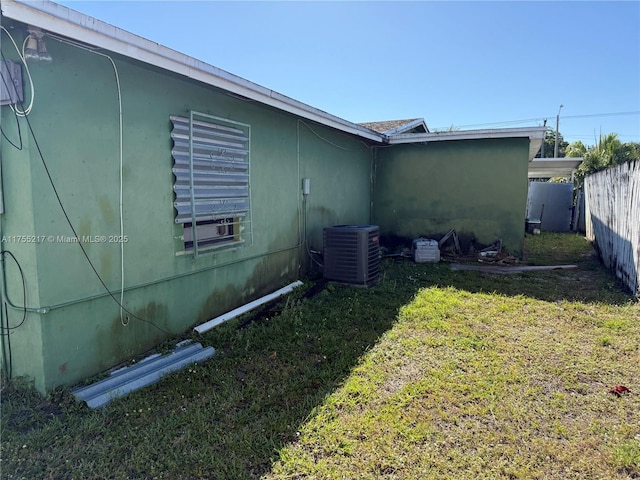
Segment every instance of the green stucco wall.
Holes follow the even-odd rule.
[[[150,348],[171,334],[180,334],[195,325],[278,288],[302,275],[309,258],[299,245],[303,237],[301,178],[311,178],[311,193],[306,200],[308,242],[314,248],[321,248],[322,227],[339,223],[369,223],[372,151],[357,139],[254,102],[241,100],[215,89],[114,55],[121,87],[123,128],[123,222],[128,241],[124,247],[125,308],[148,322],[133,319],[121,323],[119,306],[108,296],[76,243],[50,242],[2,245],[16,255],[25,273],[29,308],[45,309],[47,313],[30,312],[26,322],[12,333],[13,375],[32,376],[41,392],[61,384],[69,385]],[[50,65],[29,63],[37,96],[29,119],[62,202],[79,235],[117,235],[119,231],[119,174],[118,97],[113,67],[107,58],[49,39],[46,44],[54,60]],[[170,114],[187,116],[190,109],[251,125],[251,177],[253,246],[241,249],[194,257],[182,251],[182,227],[174,223]],[[24,148],[21,152],[2,142],[2,173],[5,213],[0,218],[3,235],[72,236],[45,172],[25,120],[20,119]],[[119,297],[120,278],[120,247],[118,243],[85,244],[88,255],[108,287]],[[15,266],[7,265],[7,286],[12,302],[22,305],[22,286]],[[2,106],[2,125],[8,135],[17,135],[10,109]],[[20,321],[21,311],[10,308],[10,321],[13,326]],[[11,57],[11,45],[3,40],[2,52]]]
[[[488,245],[500,237],[506,250],[517,256],[521,256],[524,242],[524,222],[527,195],[528,139],[513,138],[432,142],[426,145],[401,145],[378,149],[376,158],[373,223],[380,225],[382,237],[396,236],[411,239],[419,237],[438,238],[452,228],[465,239],[476,238],[478,242]]]

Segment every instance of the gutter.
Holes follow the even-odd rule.
[[[2,0],[1,10],[3,16],[60,35],[140,61],[187,77],[221,89],[338,130],[380,143],[384,143],[386,139],[384,135],[315,108],[184,54],[58,4],[42,0],[25,2],[14,0]]]

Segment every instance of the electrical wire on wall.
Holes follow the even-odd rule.
[[[24,324],[27,318],[27,294],[24,273],[20,264],[14,254],[7,250],[0,250],[0,263],[2,267],[3,278],[1,280],[3,291],[5,287],[4,271],[6,271],[5,264],[5,259],[7,255],[11,257],[18,269],[22,283],[23,297],[22,318],[18,325],[12,326],[10,324],[8,305],[5,299],[4,292],[0,292],[0,299],[2,299],[0,306],[0,340],[2,343],[2,358],[3,368],[8,378],[12,379],[12,363],[13,359],[11,341],[12,330],[19,328]],[[10,139],[0,125],[0,132],[7,142],[19,151],[23,149],[23,141],[20,123],[18,116],[25,116],[29,114],[33,106],[34,91],[32,79],[24,57],[24,47],[29,37],[26,38],[23,47],[22,54],[10,33],[5,27],[0,25],[1,31],[6,33],[14,47],[18,56],[25,67],[31,87],[31,102],[27,108],[20,110],[17,105],[9,104],[15,119],[18,136],[18,143],[15,142]],[[11,92],[10,85],[14,86],[14,81],[8,69],[7,70],[8,79],[2,74],[2,81],[7,92]],[[1,58],[2,62],[7,62],[4,53],[0,51]]]
[[[304,239],[304,243],[307,254],[312,261],[313,262],[321,268],[319,269],[324,269],[324,265],[315,259],[313,256],[314,253],[320,253],[311,250],[309,245],[306,241],[307,224],[306,197],[305,195],[303,198],[304,217],[303,218]]]
[[[23,315],[19,324],[15,326],[10,326],[9,319],[8,305],[6,301],[2,300],[2,315],[0,315],[0,335],[3,346],[2,351],[4,368],[8,378],[12,378],[12,362],[11,331],[21,327],[25,322],[27,318],[27,293],[25,277],[21,266],[14,254],[6,249],[0,252],[0,263],[4,264],[6,255],[10,256],[18,268],[22,283],[23,297]],[[4,277],[2,280],[4,287]],[[4,347],[6,341],[7,347]],[[2,271],[5,271],[4,266]]]
[[[124,307],[124,242],[120,242],[121,246],[121,278],[120,301],[109,289],[91,260],[82,242],[78,241],[77,243],[89,265],[107,294],[120,308],[120,318],[123,325],[127,325],[129,317],[142,321],[169,335],[174,333],[166,330],[152,322],[136,315]],[[105,54],[90,49],[86,47],[53,35],[46,34],[50,37],[63,43],[67,43],[74,46],[109,59],[114,69],[118,94],[119,118],[119,170],[120,184],[119,193],[120,231],[121,239],[124,234],[123,209],[123,138],[121,90],[119,77],[116,65],[112,58]],[[14,110],[15,114],[25,118],[30,133],[57,201],[70,228],[76,238],[80,238],[68,215],[57,190],[38,140],[28,115],[32,111],[34,94],[32,86],[32,97],[29,107],[20,109],[16,106]],[[19,325],[11,328],[8,323],[8,315],[4,315],[5,319],[5,324],[2,329],[3,335],[5,329],[9,332],[23,324],[26,317],[26,290],[25,291],[23,311],[25,316]],[[26,62],[9,32],[3,26],[2,30],[10,37],[27,70]],[[23,272],[14,255],[7,251],[3,251],[2,255],[10,254],[18,266],[23,280],[23,287],[26,289]],[[7,305],[5,301],[3,307],[7,310]],[[125,323],[125,312],[128,316]],[[31,77],[29,72],[30,83],[32,84]]]
[[[0,329],[2,344],[3,367],[8,379],[12,379],[12,355],[11,340],[8,321],[8,311],[6,302],[2,302],[2,312],[3,314],[0,319]],[[5,348],[5,338],[6,336],[6,346]],[[4,332],[6,328],[7,333]]]
[[[310,131],[316,136],[323,141],[339,149],[344,151],[351,152],[365,151],[369,149],[369,145],[361,140],[359,141],[364,145],[365,149],[352,149],[344,147],[334,143],[326,138],[317,133],[311,126],[302,120],[298,118],[298,124],[302,124]],[[299,131],[298,136],[299,138]]]
[[[296,148],[297,170],[297,188],[300,188],[301,177],[300,172],[300,131],[299,126],[302,120],[298,119],[296,126],[296,141],[297,139]],[[306,231],[304,231],[304,238],[303,235],[301,223],[302,207],[300,202],[305,200],[303,195],[301,200],[298,196],[297,206],[298,212],[298,236],[299,246],[303,245],[306,241]],[[304,203],[306,207],[306,201]]]
[[[52,177],[40,146],[30,121],[29,117],[25,117],[29,130],[33,139],[34,144],[41,160],[50,184],[54,192],[55,197],[72,232],[76,238],[80,238],[77,232],[73,225],[63,204]],[[136,319],[149,324],[161,331],[170,335],[174,335],[171,331],[166,330],[152,322],[136,315],[126,308],[124,306],[109,289],[105,282],[100,275],[90,258],[82,242],[76,242],[92,270],[107,293],[116,304],[121,308],[123,312]]]
[[[113,67],[116,82],[118,99],[119,137],[119,233],[121,241],[124,237],[123,200],[123,123],[122,100],[120,79],[118,70],[113,58],[108,55],[88,47],[52,34],[48,33],[47,36],[62,43],[70,45],[88,52],[108,59]],[[125,279],[124,264],[124,242],[120,241],[120,274],[121,279],[120,290],[120,312],[119,312],[121,324],[124,326],[128,325],[129,318],[125,319],[123,306],[124,300],[124,283]]]
[[[344,151],[351,152],[368,151],[370,147],[366,143],[361,140],[359,141],[364,145],[365,149],[350,149],[337,144],[324,137],[318,133],[308,124],[301,119],[297,119],[297,156],[298,178],[298,184],[302,181],[300,174],[300,124],[304,125],[306,128],[318,138],[324,142],[334,147]],[[304,245],[307,254],[311,261],[323,269],[324,265],[314,258],[313,254],[318,253],[311,250],[306,240],[307,238],[307,202],[306,195],[302,195],[302,206],[298,200],[299,224],[299,237],[302,237],[301,245]],[[303,231],[301,236],[300,234],[300,212],[302,210],[302,227]]]
[[[19,324],[13,327],[6,327],[10,330],[14,330],[22,326],[25,322],[28,314],[26,306],[27,306],[27,295],[26,282],[24,272],[20,264],[15,256],[11,251],[7,250],[2,250],[0,253],[0,262],[4,263],[6,254],[10,256],[17,267],[20,275],[22,286],[23,297],[22,308],[23,315],[21,320]],[[4,283],[4,278],[2,280]]]
[[[18,56],[25,68],[30,87],[31,98],[28,107],[21,110],[15,105],[9,105],[17,116],[24,117],[30,113],[34,105],[35,91],[31,74],[25,58],[25,48],[28,41],[31,37],[30,34],[26,36],[23,42],[22,49],[20,49],[10,32],[5,27],[0,25],[0,29],[8,36],[15,49]]]
[[[310,257],[307,240],[307,195],[303,193],[302,198],[298,197],[298,230],[299,246],[303,246]],[[296,150],[297,159],[297,166],[298,188],[300,188],[302,179],[300,173],[300,129],[299,127],[301,123],[305,123],[300,119],[297,120],[296,127],[297,151]]]

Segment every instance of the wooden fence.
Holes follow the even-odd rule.
[[[586,222],[586,234],[588,239],[594,242],[604,264],[613,271],[634,294],[640,295],[640,161],[622,164],[617,167],[596,173],[585,178]]]

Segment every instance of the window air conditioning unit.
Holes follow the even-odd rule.
[[[323,233],[324,255],[324,279],[331,280],[361,286],[368,287],[376,284],[379,279],[379,266],[380,262],[379,243],[379,227],[375,225],[340,225],[324,228]]]

